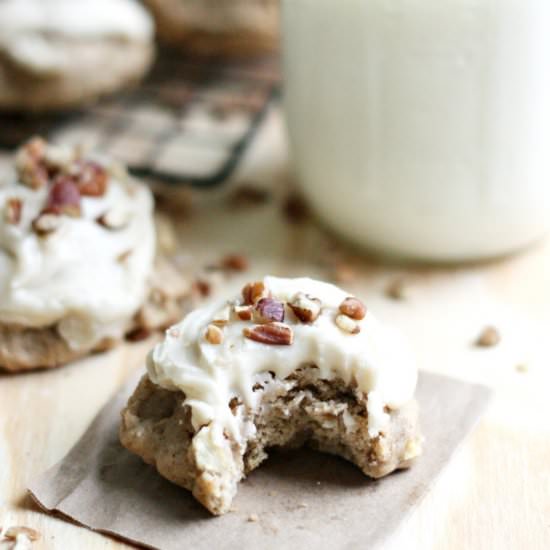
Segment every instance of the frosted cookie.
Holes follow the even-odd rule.
[[[341,456],[357,465],[368,477],[379,478],[399,468],[406,468],[420,452],[420,439],[414,393],[418,375],[411,354],[398,334],[378,323],[361,302],[335,286],[307,278],[289,279],[266,277],[263,281],[246,285],[240,298],[199,308],[167,331],[165,340],[154,348],[148,357],[146,373],[122,413],[120,436],[123,445],[157,468],[161,475],[190,491],[212,514],[223,514],[229,510],[240,480],[264,461],[270,448],[290,448],[305,445]]]
[[[18,151],[15,162],[16,173],[12,180],[0,186],[0,367],[11,371],[60,365],[93,351],[106,349],[118,341],[129,331],[169,325],[182,315],[181,303],[188,290],[187,282],[164,267],[163,274],[154,274],[155,248],[155,232],[153,222],[153,200],[148,188],[130,178],[123,169],[103,159],[82,156],[77,150],[50,145],[36,137]]]
[[[272,51],[276,49],[279,36],[279,0],[145,0],[155,15],[159,37],[166,43],[177,46],[182,46],[185,50],[200,54],[247,55]]]
[[[0,109],[21,110],[43,110],[73,107],[89,101],[103,94],[113,92],[141,78],[149,67],[153,57],[153,22],[146,10],[133,0],[1,0],[0,5]]]

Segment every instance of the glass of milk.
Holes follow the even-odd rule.
[[[383,253],[427,260],[450,261],[481,259],[517,250],[543,235],[550,226],[550,0],[283,0],[285,106],[295,169],[303,191],[320,218],[346,238]]]

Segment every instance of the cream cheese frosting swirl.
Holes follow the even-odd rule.
[[[89,349],[106,337],[118,338],[122,336],[133,316],[146,298],[147,280],[153,268],[155,238],[152,214],[153,203],[150,191],[144,186],[131,180],[124,171],[100,159],[95,159],[94,165],[105,171],[108,179],[104,193],[99,196],[81,196],[79,216],[61,214],[48,217],[55,222],[55,230],[44,234],[37,233],[36,224],[48,201],[51,185],[44,184],[35,188],[24,184],[16,177],[0,186],[0,324],[38,328],[56,325],[58,332],[73,349]],[[49,146],[50,154],[70,158],[72,151]],[[15,203],[20,207],[16,221],[10,220],[9,207]]]
[[[192,412],[192,422],[195,429],[208,426],[203,437],[220,438],[225,432],[241,443],[246,439],[243,431],[254,427],[240,425],[240,420],[232,414],[228,404],[235,396],[250,408],[256,407],[258,396],[253,390],[254,383],[269,383],[272,375],[282,381],[301,366],[314,365],[319,369],[321,378],[329,380],[339,378],[368,395],[369,433],[373,438],[390,422],[386,407],[393,409],[406,404],[413,398],[417,377],[417,370],[410,351],[402,337],[393,330],[381,325],[369,311],[359,320],[347,318],[342,323],[340,306],[350,295],[334,285],[306,278],[288,279],[267,276],[263,281],[263,288],[276,303],[293,304],[299,294],[320,303],[320,312],[312,322],[302,322],[286,304],[284,323],[274,323],[291,331],[293,337],[283,345],[264,343],[244,336],[256,327],[255,320],[243,320],[234,312],[239,311],[239,300],[213,302],[187,315],[182,322],[167,331],[165,340],[154,348],[147,359],[149,379],[162,387],[183,392]],[[211,329],[218,338],[213,344],[207,336]],[[231,311],[226,323],[223,319],[228,306]]]

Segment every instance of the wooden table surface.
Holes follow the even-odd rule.
[[[378,317],[401,328],[412,340],[421,368],[488,385],[494,389],[494,398],[485,416],[434,485],[428,497],[395,534],[389,546],[399,549],[550,549],[550,240],[541,242],[517,256],[485,264],[457,267],[439,267],[390,265],[358,255],[321,229],[313,220],[291,225],[281,213],[280,199],[286,187],[285,156],[279,118],[273,115],[239,173],[238,181],[253,179],[274,186],[274,200],[250,207],[234,207],[220,194],[199,197],[189,211],[174,218],[182,262],[197,269],[229,252],[245,252],[252,264],[248,273],[221,280],[217,292],[240,286],[243,280],[265,273],[345,278],[344,287],[361,296]],[[86,550],[128,548],[123,544],[39,512],[26,495],[27,482],[62,458],[85,430],[90,421],[132,370],[141,367],[150,342],[128,345],[56,370],[18,375],[0,375],[0,524],[33,526],[43,536],[32,548]],[[485,325],[495,325],[501,336],[500,344],[491,348],[478,348],[473,343]],[[402,278],[407,295],[403,301],[387,297],[386,288],[397,278]]]

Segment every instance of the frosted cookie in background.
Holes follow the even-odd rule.
[[[40,111],[71,108],[93,100],[101,95],[111,93],[141,79],[150,66],[154,56],[154,25],[150,16],[142,6],[133,0],[1,0],[0,5],[0,110]]]
[[[229,511],[240,480],[266,460],[270,448],[294,448],[305,444],[322,451],[338,455],[354,463],[367,477],[380,478],[398,469],[409,467],[421,452],[422,438],[419,432],[417,403],[414,396],[417,378],[416,364],[406,343],[398,333],[378,322],[361,301],[334,285],[306,278],[291,279],[267,277],[244,287],[241,296],[212,303],[197,309],[167,331],[164,341],[156,346],[148,357],[147,371],[122,413],[120,436],[124,446],[155,466],[162,476],[187,489],[213,514],[220,515]]]
[[[0,368],[15,371],[58,366],[92,352],[110,348],[128,334],[168,326],[180,317],[191,284],[165,263],[155,258],[155,229],[153,219],[153,197],[147,187],[129,177],[123,168],[103,158],[84,155],[76,149],[51,145],[37,137],[20,149],[15,157],[15,176],[0,186]]]
[[[276,50],[279,38],[279,0],[145,0],[146,4],[150,7],[156,19],[158,36],[164,43],[174,46],[181,47],[184,51],[204,55],[247,56]]]

